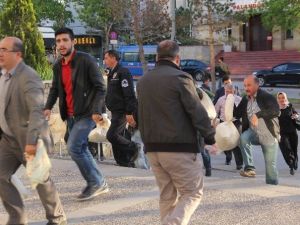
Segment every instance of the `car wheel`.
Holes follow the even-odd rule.
[[[258,77],[259,85],[260,86],[264,86],[265,84],[265,78],[263,77]]]
[[[202,81],[203,77],[203,76],[202,72],[196,72],[194,76],[196,81]]]

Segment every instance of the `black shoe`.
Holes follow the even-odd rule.
[[[292,167],[290,170],[290,174],[293,175],[295,174],[294,169]]]
[[[211,174],[211,169],[206,169],[205,176],[207,177],[211,177],[212,173]]]
[[[62,221],[58,223],[49,222],[45,225],[67,225],[67,221],[65,220],[66,221]]]
[[[236,170],[241,170],[243,167],[243,165],[238,165],[236,168]]]
[[[109,190],[109,189],[106,182],[101,186],[97,186],[99,185],[93,186],[87,186],[83,191],[77,198],[78,201],[83,201],[92,199],[101,194],[107,193]]]
[[[229,160],[226,160],[225,165],[231,165],[231,160],[227,161]]]

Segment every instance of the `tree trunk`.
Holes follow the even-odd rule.
[[[176,6],[176,0],[171,0],[170,4],[171,16],[172,25],[171,30],[171,40],[173,40],[174,42],[176,35],[176,16],[175,12]]]
[[[148,62],[146,61],[143,47],[143,43],[141,40],[138,44],[139,48],[139,55],[142,66],[143,71],[143,75],[148,72]]]
[[[109,50],[109,36],[112,26],[112,24],[109,24],[106,28],[104,32],[105,32],[105,39],[104,52],[108,50]]]
[[[216,91],[216,84],[215,67],[215,55],[214,38],[214,30],[212,18],[212,12],[210,7],[208,7],[208,17],[209,33],[209,38],[210,56],[211,77],[212,81],[212,92],[215,93]]]
[[[143,46],[143,42],[141,26],[141,20],[139,13],[139,2],[138,0],[134,0],[131,4],[131,10],[133,21],[133,28],[135,39],[138,45],[139,49],[139,57],[142,65],[143,73],[144,75],[148,70],[148,65],[145,59],[144,51]]]

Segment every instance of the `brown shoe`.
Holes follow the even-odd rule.
[[[250,177],[248,178],[252,177],[255,177],[256,176],[256,172],[253,170],[247,170],[245,171],[240,171],[240,175],[244,177]]]

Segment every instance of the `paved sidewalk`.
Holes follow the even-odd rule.
[[[261,149],[256,148],[254,152],[258,175],[257,178],[241,178],[235,168],[234,162],[229,166],[224,165],[225,158],[223,154],[213,157],[213,176],[205,179],[205,190],[202,203],[192,218],[191,225],[265,225],[280,225],[284,224],[293,225],[300,225],[300,171],[294,176],[289,176],[289,171],[282,158],[281,153],[279,155],[280,185],[276,186],[265,185],[264,166]],[[100,164],[99,166],[106,176],[111,191],[92,201],[84,202],[77,202],[76,197],[84,185],[76,165],[70,160],[53,159],[53,169],[52,176],[58,188],[69,220],[69,224],[76,225],[159,225],[158,196],[158,191],[151,171]],[[28,210],[28,218],[30,218],[30,225],[45,225],[44,211],[35,192],[24,202]],[[1,204],[0,207],[0,225],[5,224],[7,217]],[[18,172],[26,184],[27,182],[22,170]]]

